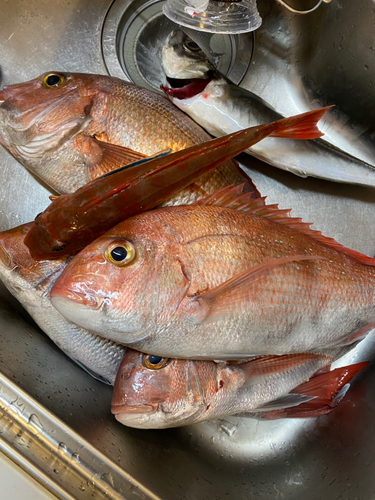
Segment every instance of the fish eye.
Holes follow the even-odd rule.
[[[51,88],[60,86],[63,83],[64,79],[61,75],[56,74],[52,73],[47,75],[43,78],[42,83],[43,87],[47,88]]]
[[[144,355],[143,358],[143,365],[147,368],[153,370],[157,370],[165,367],[169,362],[169,358],[164,358],[159,356],[153,355]]]
[[[111,244],[105,251],[105,256],[108,261],[113,264],[120,267],[127,265],[135,259],[136,255],[135,248],[131,242],[127,241],[126,242],[116,243]]]
[[[52,249],[53,252],[61,252],[66,246],[66,244],[61,244],[61,245]]]
[[[185,41],[183,45],[184,45],[184,48],[191,52],[198,52],[201,50],[198,44],[192,40],[187,40],[189,41]]]

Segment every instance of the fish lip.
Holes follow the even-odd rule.
[[[50,292],[50,298],[52,299],[55,297],[62,298],[66,300],[69,300],[84,307],[88,307],[92,310],[96,310],[100,309],[104,302],[104,298],[93,295],[88,292],[82,292],[65,287],[59,285],[55,283]]]
[[[154,413],[155,409],[154,405],[150,404],[129,405],[125,403],[119,405],[117,404],[112,404],[111,407],[111,413],[116,416],[124,413],[129,414],[147,414]]]

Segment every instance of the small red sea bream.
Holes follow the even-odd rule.
[[[58,193],[70,193],[90,181],[108,172],[146,156],[152,156],[166,149],[177,151],[209,140],[210,136],[192,120],[162,96],[131,83],[109,76],[60,72],[47,72],[28,82],[5,86],[0,92],[0,143],[23,165]],[[228,184],[243,182],[244,177],[234,162],[230,161],[199,180],[194,188],[187,189],[177,195],[171,202],[187,202],[196,199],[200,187],[208,194]]]
[[[238,190],[225,189],[220,193],[207,198],[201,204],[160,208],[133,217],[119,224],[89,245],[72,259],[51,289],[51,303],[69,320],[102,336],[146,353],[167,357],[223,360],[244,358],[254,355],[277,355],[307,352],[322,353],[326,349],[349,345],[364,337],[375,324],[375,260],[344,247],[333,240],[309,229],[308,225],[290,217],[288,211],[261,204],[262,200],[251,200],[247,194],[239,195]]]
[[[198,181],[201,176],[243,151],[247,147],[271,135],[276,137],[304,139],[322,135],[316,125],[327,108],[322,109],[288,118],[265,125],[244,130],[179,151],[147,160],[140,160],[140,164],[119,169],[95,180],[78,189],[75,193],[62,195],[54,198],[50,206],[42,213],[38,215],[25,238],[25,243],[34,259],[55,259],[65,255],[76,253],[96,238],[124,219],[141,212],[153,208],[172,196],[179,198],[178,192]],[[247,191],[253,190],[250,179],[247,183]],[[254,186],[254,198],[259,194]]]
[[[267,356],[241,363],[234,364],[164,358],[152,355],[148,355],[128,349],[124,356],[117,374],[113,393],[111,409],[117,420],[127,426],[146,429],[176,427],[233,415],[265,419],[316,416],[330,412],[340,401],[347,391],[346,385],[356,372],[366,366],[366,362],[344,367],[329,372],[330,357],[311,354],[299,354],[279,356]],[[323,367],[327,367],[325,371],[315,373]]]

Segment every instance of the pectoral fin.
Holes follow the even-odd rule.
[[[91,178],[94,179],[121,167],[148,157],[144,154],[133,150],[129,148],[117,145],[100,140],[94,137],[86,137],[82,139],[80,147],[81,151],[86,155]]]
[[[323,260],[324,257],[309,255],[294,255],[270,260],[255,266],[237,275],[216,287],[200,294],[192,296],[186,310],[186,314],[190,316],[191,320],[197,323],[201,323],[205,321],[217,321],[221,319],[230,317],[236,309],[238,304],[244,301],[248,300],[249,289],[255,281],[265,276],[275,268],[293,262],[297,262],[307,260]]]

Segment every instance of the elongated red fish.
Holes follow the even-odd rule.
[[[36,219],[25,239],[25,244],[29,247],[32,257],[37,260],[60,258],[63,255],[76,253],[97,237],[124,219],[154,207],[195,181],[203,174],[232,158],[251,145],[257,143],[267,136],[302,139],[314,138],[321,135],[316,125],[327,108],[317,110],[274,122],[258,127],[253,127],[165,156],[154,158],[131,168],[121,169],[89,183],[70,195],[63,195],[54,199],[50,206],[41,214]]]

